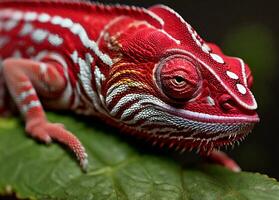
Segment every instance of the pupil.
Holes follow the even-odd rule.
[[[176,76],[175,79],[176,82],[179,83],[184,82],[184,78],[180,76]]]

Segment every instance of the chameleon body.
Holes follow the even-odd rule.
[[[87,153],[77,138],[60,124],[53,124],[48,122],[43,109],[71,110],[77,113],[97,117],[129,134],[144,138],[154,143],[183,150],[196,149],[201,152],[206,152],[230,168],[236,169],[237,165],[223,154],[213,150],[225,145],[230,145],[243,139],[252,129],[259,119],[256,113],[257,104],[250,90],[253,78],[248,66],[240,58],[225,56],[218,46],[204,41],[190,25],[171,8],[161,5],[154,6],[149,9],[117,5],[108,6],[81,1],[44,1],[28,0],[23,1],[7,0],[0,2],[0,55],[1,59],[0,82],[0,113],[7,113],[12,98],[26,122],[26,132],[35,138],[48,143],[54,140],[65,144],[75,153],[84,169],[87,165]]]

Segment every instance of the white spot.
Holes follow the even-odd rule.
[[[61,24],[61,26],[65,28],[69,28],[73,26],[73,23],[71,19],[67,18],[63,19],[63,20]]]
[[[223,57],[222,59],[219,55],[212,53],[210,53],[210,55],[212,58],[212,59],[221,64],[225,64],[224,63]]]
[[[235,79],[236,80],[240,78],[234,73],[230,71],[226,71],[227,77],[228,75],[231,79]]]
[[[51,19],[51,23],[55,25],[59,25],[62,24],[63,19],[59,16],[55,16]]]
[[[4,10],[0,10],[1,12],[0,11],[0,16],[4,18],[9,17],[11,17],[13,12],[13,10],[11,9],[2,9]]]
[[[40,63],[39,68],[40,68],[40,72],[41,74],[45,74],[47,70],[48,67],[47,66],[45,63]]]
[[[48,37],[48,41],[54,46],[58,46],[62,44],[63,42],[63,37],[62,39],[59,35],[55,34],[50,34]]]
[[[44,30],[40,29],[35,30],[32,34],[32,38],[35,42],[39,43],[43,42],[46,38],[48,34],[48,32]]]
[[[90,39],[86,31],[82,25],[81,24],[72,22],[72,20],[67,18],[63,18],[60,16],[55,16],[51,18],[48,14],[44,13],[41,14],[37,16],[37,14],[35,13],[39,21],[43,23],[48,22],[50,21],[52,24],[57,25],[64,28],[68,28],[71,32],[79,37],[83,45],[93,51],[103,62],[109,66],[113,66],[113,62],[109,55],[102,53],[99,48],[96,42]],[[40,42],[47,37],[48,33],[48,31],[46,35],[46,32],[42,32],[41,31],[42,35],[37,34],[33,34],[33,38],[36,42]],[[25,35],[31,32],[33,28],[32,28],[31,25],[27,26],[21,31],[21,35]],[[34,18],[33,14],[32,14],[27,18]],[[151,15],[151,11],[150,13],[148,12],[149,15]],[[0,15],[4,15],[2,12]]]
[[[72,33],[77,35],[81,33],[84,29],[83,28],[80,24],[74,23],[76,24],[73,24],[72,28],[71,26],[71,31]]]
[[[24,16],[24,20],[27,21],[33,21],[37,19],[37,13],[33,12],[27,12]]]
[[[12,14],[12,19],[17,20],[18,20],[22,19],[23,15],[22,12],[18,11],[15,11],[13,15]]]
[[[19,50],[15,50],[13,53],[12,57],[15,58],[22,58],[21,52]]]
[[[180,52],[193,57],[195,58],[202,64],[206,67],[206,69],[210,71],[216,78],[224,87],[229,93],[232,97],[234,97],[237,102],[242,106],[246,108],[246,109],[253,110],[257,109],[257,102],[251,92],[249,95],[250,97],[248,98],[251,98],[252,102],[247,103],[247,102],[243,100],[237,95],[235,93],[232,89],[227,86],[226,85],[220,76],[207,64],[203,61],[201,60],[197,57],[188,51],[183,50],[179,49],[171,49],[173,50],[177,50],[175,51]]]
[[[14,20],[10,19],[12,20],[7,21],[4,25],[4,27],[3,27],[5,31],[10,31],[15,28],[18,24],[18,21]]]
[[[0,48],[4,47],[7,43],[9,43],[10,40],[9,37],[0,37]]]
[[[74,63],[78,63],[78,53],[79,52],[75,51],[70,55]]]
[[[236,84],[238,91],[242,94],[246,94],[247,91],[245,87],[241,84]]]
[[[207,100],[209,105],[214,106],[215,104],[215,102],[213,98],[209,96],[208,95]]]
[[[204,44],[206,43],[202,44],[202,48],[203,52],[208,53],[211,51],[210,47],[206,44]]]
[[[42,23],[45,23],[50,21],[51,17],[47,14],[45,13],[43,13],[38,16],[38,21]]]
[[[26,49],[27,54],[31,55],[31,54],[35,53],[35,48],[33,46],[29,46],[31,47],[28,47],[27,51]]]
[[[21,35],[19,36],[24,36],[32,32],[33,28],[33,27],[30,23],[26,23],[23,27],[19,34]]]

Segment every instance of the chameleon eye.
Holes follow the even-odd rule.
[[[201,84],[201,78],[196,66],[191,60],[186,57],[172,57],[174,58],[169,58],[161,63],[158,67],[156,72],[157,80],[158,85],[160,86],[163,93],[171,99],[178,101],[183,101],[188,100],[194,97],[199,88]]]

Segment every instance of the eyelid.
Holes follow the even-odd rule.
[[[168,57],[161,60],[154,68],[154,81],[161,94],[165,97],[171,102],[175,102],[177,103],[182,102],[189,101],[194,98],[198,95],[202,86],[202,78],[201,73],[199,69],[199,65],[191,58],[184,55],[173,55]],[[178,73],[176,72],[181,73],[181,77],[184,77],[184,85],[189,77],[190,84],[194,87],[188,86],[190,87],[185,86],[185,90],[180,93],[181,97],[180,98],[179,93],[176,93],[175,87],[181,85],[178,81],[176,85],[174,82],[174,73]],[[176,61],[173,59],[177,59],[177,64],[181,64],[182,66],[186,63],[185,70],[181,67],[176,67],[172,68],[173,63],[175,67]],[[162,80],[162,76],[165,81],[170,80],[174,83],[174,88],[168,86],[168,84]],[[187,66],[192,66],[194,69],[186,67]],[[163,69],[164,69],[164,73],[162,74]],[[164,67],[168,67],[165,70]],[[188,78],[187,74],[190,74]]]

